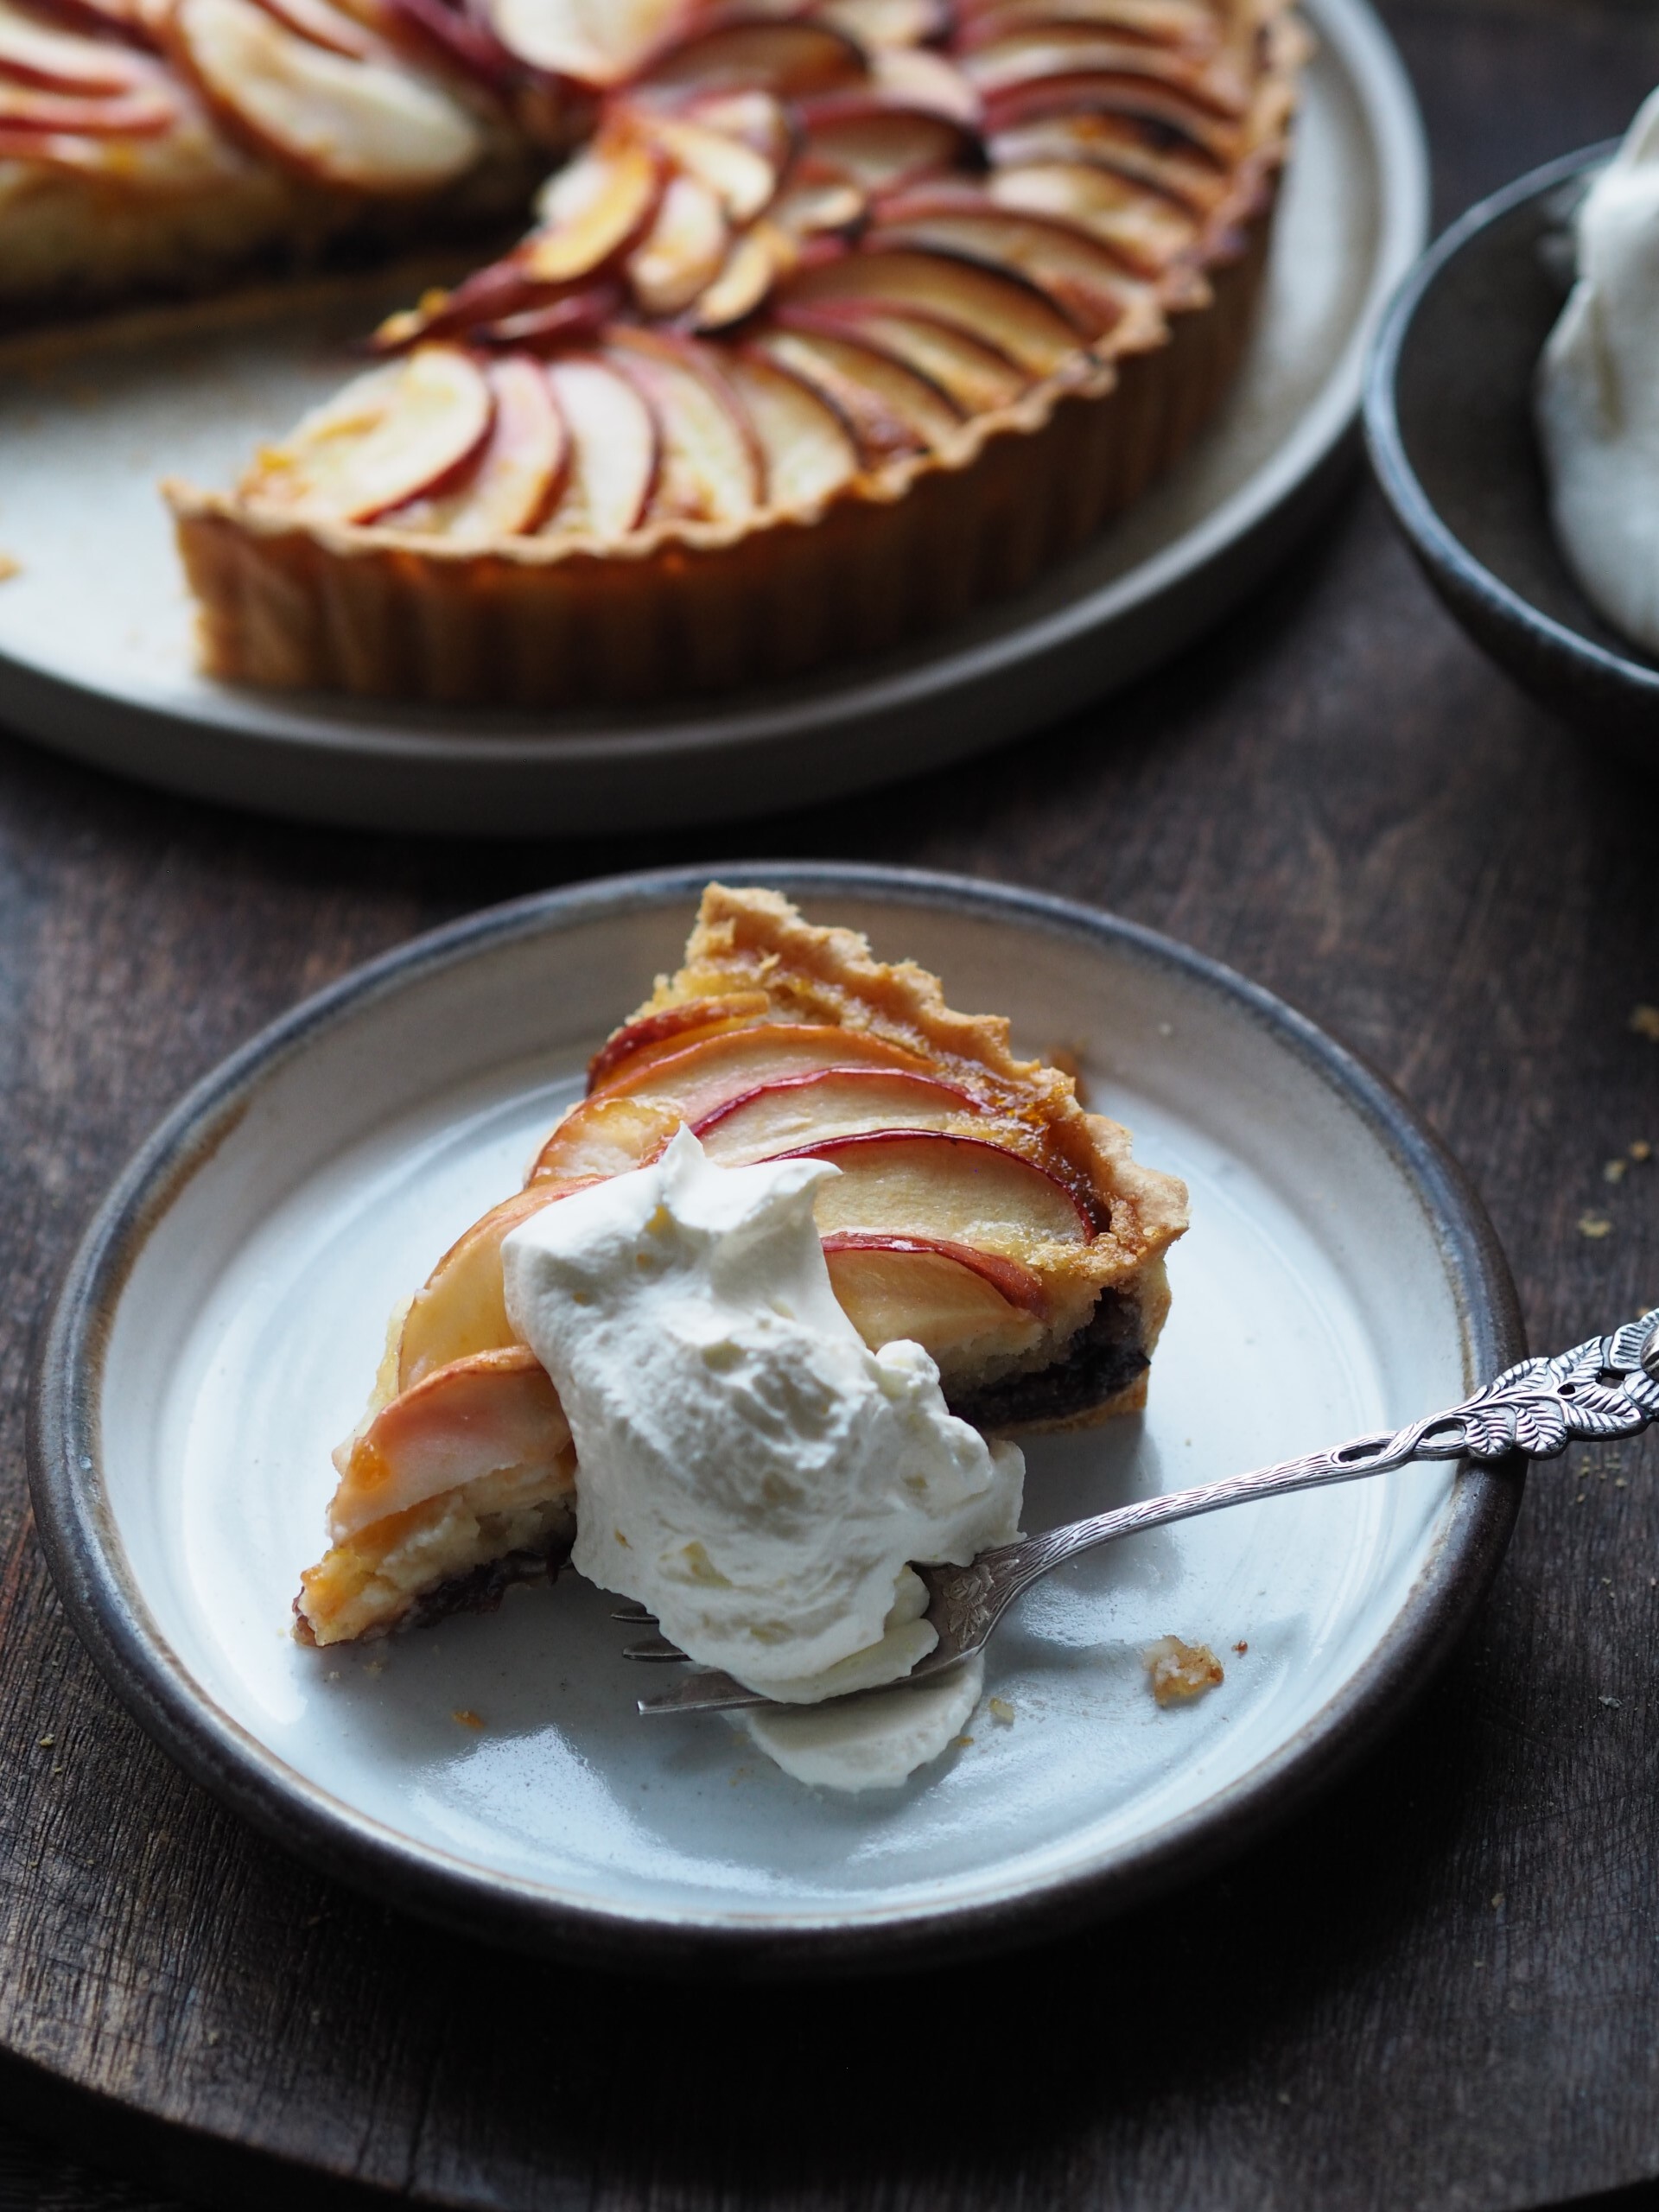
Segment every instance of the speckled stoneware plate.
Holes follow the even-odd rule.
[[[1087,550],[1027,593],[883,660],[856,662],[770,691],[646,710],[529,717],[233,690],[193,673],[190,610],[156,482],[168,472],[207,485],[232,482],[257,444],[338,385],[347,344],[419,286],[409,270],[147,318],[60,341],[0,349],[0,550],[22,564],[0,591],[0,722],[78,757],[169,787],[270,811],[374,828],[520,835],[600,833],[760,813],[880,784],[970,753],[1055,718],[1166,658],[1261,580],[1334,485],[1357,409],[1364,351],[1377,314],[1426,237],[1427,166],[1414,102],[1395,51],[1363,0],[1306,0],[1319,39],[1280,218],[1263,311],[1245,368],[1224,411],[1183,465]]]
[[[189,1096],[122,1176],[75,1259],[46,1344],[34,1408],[33,1479],[36,1516],[63,1599],[104,1669],[146,1726],[206,1785],[285,1845],[384,1898],[511,1944],[658,1966],[846,1969],[964,1952],[1121,1905],[1237,1847],[1330,1776],[1433,1669],[1489,1580],[1513,1522],[1519,1478],[1432,1465],[1180,1524],[1090,1557],[1029,1592],[990,1646],[987,1688],[1014,1719],[980,1707],[958,1746],[900,1789],[839,1798],[787,1780],[721,1717],[643,1721],[632,1700],[661,1677],[624,1662],[609,1599],[575,1578],[512,1594],[503,1610],[363,1649],[304,1650],[288,1634],[298,1570],[319,1551],[333,1446],[359,1416],[391,1310],[467,1223],[510,1189],[606,1033],[677,960],[703,879],[683,870],[582,886],[484,913],[364,968],[259,1036]],[[1077,1054],[1094,1103],[1131,1124],[1141,1155],[1188,1179],[1194,1226],[1173,1258],[1174,1302],[1144,1417],[1030,1446],[1028,1529],[1340,1440],[1452,1402],[1521,1351],[1509,1278],[1476,1200],[1404,1103],[1307,1022],[1231,973],[1164,939],[1088,909],[982,883],[852,866],[733,869],[936,969],[962,1008],[1014,1008],[1020,1046]],[[1142,1648],[1172,1630],[1220,1653],[1226,1681],[1192,1708],[1160,1710],[1148,1692]]]

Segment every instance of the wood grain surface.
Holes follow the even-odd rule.
[[[121,1159],[189,1082],[291,1001],[418,928],[531,887],[672,859],[822,855],[910,861],[1039,886],[1118,909],[1232,962],[1304,1007],[1403,1085],[1471,1170],[1511,1254],[1535,1343],[1564,1343],[1659,1295],[1659,1162],[1604,1168],[1659,1132],[1659,1046],[1630,1017],[1659,999],[1656,787],[1534,711],[1443,618],[1363,486],[1325,530],[1225,631],[1137,691],[969,766],[830,810],[710,835],[585,847],[455,848],[280,830],[143,793],[0,740],[0,1084],[5,1285],[0,1305],[0,2211],[167,2212],[169,2189],[230,2207],[391,2196],[524,2212],[1520,2212],[1659,2174],[1659,1445],[1585,1453],[1536,1476],[1501,1581],[1454,1663],[1386,1746],[1300,1821],[1216,1879],[1083,1940],[928,1981],[787,1993],[626,1984],[480,1952],[331,1887],[253,1836],[181,1778],[112,1702],[61,1619],[27,1522],[21,1440],[32,1334],[73,1236]],[[1443,218],[1538,160],[1619,129],[1659,72],[1659,9],[1639,0],[1395,0],[1385,7],[1425,98]]]

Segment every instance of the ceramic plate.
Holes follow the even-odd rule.
[[[207,1786],[325,1868],[452,1924],[519,1944],[658,1963],[844,1967],[963,1950],[1123,1902],[1238,1843],[1328,1773],[1434,1664],[1496,1566],[1519,1497],[1516,1478],[1429,1465],[1362,1484],[1274,1501],[1135,1539],[1062,1571],[1025,1597],[990,1646],[987,1696],[961,1744],[902,1789],[842,1798],[787,1780],[721,1716],[645,1721],[607,1598],[575,1578],[512,1594],[502,1611],[362,1649],[304,1650],[288,1634],[298,1571],[319,1553],[333,1446],[359,1414],[392,1308],[464,1225],[509,1190],[603,1036],[677,961],[702,879],[683,870],[564,891],[481,915],[368,966],[269,1030],[199,1088],[139,1154],[88,1233],[55,1315],[35,1395],[36,1514],[61,1592],[84,1637],[140,1719]],[[1077,1054],[1094,1103],[1131,1124],[1141,1156],[1188,1179],[1194,1225],[1172,1263],[1174,1300],[1145,1417],[1030,1445],[1028,1529],[1312,1448],[1452,1402],[1520,1351],[1509,1280],[1475,1200],[1400,1101],[1304,1020],[1224,969],[1112,918],[1019,891],[872,868],[734,869],[938,969],[958,1007],[1015,1009],[1018,1046]],[[1141,1651],[1166,1631],[1207,1643],[1224,1659],[1225,1683],[1192,1708],[1160,1710],[1150,1697]]]
[[[373,827],[516,835],[613,831],[758,813],[878,784],[976,751],[1054,718],[1167,656],[1257,582],[1328,490],[1357,409],[1364,348],[1377,313],[1425,238],[1427,167],[1415,106],[1395,54],[1363,0],[1308,0],[1319,35],[1255,341],[1228,405],[1186,461],[1117,524],[1030,592],[882,660],[857,663],[763,694],[658,709],[533,717],[237,691],[193,674],[189,608],[156,483],[167,472],[207,484],[232,482],[257,442],[337,385],[345,345],[420,286],[410,270],[144,317],[0,355],[0,549],[22,565],[0,592],[0,720],[52,747],[173,788],[278,812]]]

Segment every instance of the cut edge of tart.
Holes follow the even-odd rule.
[[[257,457],[234,492],[167,484],[207,674],[255,684],[518,707],[644,701],[785,679],[836,658],[889,648],[1022,586],[1135,499],[1187,446],[1232,379],[1249,331],[1307,39],[1283,0],[1186,0],[1135,7],[971,0],[954,17],[947,46],[869,47],[845,86],[794,97],[739,82],[719,95],[677,84],[679,58],[726,39],[828,36],[825,0],[791,13],[690,11],[683,35],[602,103],[597,133],[543,194],[539,226],[502,261],[391,321],[378,340],[389,359]],[[955,130],[964,143],[929,171],[868,181],[844,142],[859,120]],[[547,377],[563,430],[537,443],[488,400],[507,362]],[[989,299],[998,287],[1057,330],[1027,356]],[[944,114],[947,79],[979,107],[976,126]],[[595,378],[634,395],[592,417]],[[702,122],[752,98],[772,119]],[[1199,64],[1182,46],[1206,22],[1218,44]],[[596,503],[586,451],[607,472]]]
[[[1170,1299],[1163,1255],[1186,1227],[1185,1190],[1176,1179],[1135,1160],[1128,1131],[1080,1105],[1071,1076],[1014,1055],[1005,1018],[956,1013],[938,979],[913,963],[880,963],[856,931],[810,924],[778,893],[713,884],[707,887],[683,963],[594,1056],[586,1096],[565,1114],[538,1150],[523,1188],[484,1215],[440,1259],[427,1283],[394,1314],[367,1414],[334,1456],[340,1479],[329,1510],[330,1551],[302,1577],[296,1631],[308,1643],[359,1640],[497,1602],[512,1581],[556,1575],[574,1539],[577,1475],[569,1428],[551,1381],[513,1333],[503,1296],[501,1241],[516,1225],[574,1190],[656,1160],[683,1124],[722,1166],[804,1155],[831,1160],[842,1172],[821,1187],[816,1210],[835,1294],[871,1349],[903,1336],[921,1343],[937,1363],[950,1409],[984,1430],[1065,1429],[1140,1409]]]

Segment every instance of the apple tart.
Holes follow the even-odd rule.
[[[1306,41],[1282,0],[480,0],[496,40],[561,91],[576,143],[541,192],[531,232],[505,257],[390,319],[372,340],[378,360],[256,458],[232,493],[168,486],[209,673],[234,681],[519,707],[657,698],[782,677],[899,641],[1024,583],[1131,500],[1185,448],[1228,385],[1248,334]],[[281,8],[298,38],[333,0],[171,0],[179,10]]]
[[[951,1410],[988,1431],[1077,1426],[1143,1406],[1150,1358],[1169,1306],[1163,1255],[1185,1227],[1185,1190],[1175,1179],[1135,1162],[1126,1130],[1080,1106],[1071,1076],[1012,1055],[1006,1020],[952,1012],[936,978],[913,963],[882,964],[856,933],[810,925],[778,893],[709,886],[681,967],[603,1046],[591,1063],[587,1092],[540,1147],[525,1184],[467,1230],[395,1317],[367,1415],[339,1452],[327,1556],[304,1575],[296,1611],[301,1639],[322,1643],[382,1635],[460,1609],[491,1606],[512,1581],[556,1574],[574,1539],[576,1471],[569,1428],[550,1377],[513,1335],[504,1298],[501,1245],[509,1230],[575,1189],[652,1162],[683,1124],[722,1165],[805,1155],[835,1163],[815,1207],[835,1295],[871,1349],[902,1338],[920,1343],[937,1363]]]

